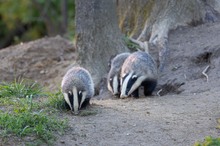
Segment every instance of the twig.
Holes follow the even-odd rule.
[[[160,89],[157,93],[158,96],[162,96],[160,94],[161,91],[162,93],[162,89]]]
[[[202,72],[202,73],[207,79],[207,83],[208,81],[208,75],[206,73],[210,66],[208,65]]]

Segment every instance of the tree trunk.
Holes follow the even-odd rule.
[[[61,14],[62,18],[61,25],[61,34],[64,35],[67,33],[68,21],[68,13],[67,0],[62,0],[61,3]]]
[[[159,56],[159,71],[162,72],[167,60],[169,56],[169,49],[167,48],[168,34],[171,29],[174,29],[179,26],[193,25],[194,26],[204,22],[213,22],[219,20],[220,4],[220,0],[117,0],[117,7],[119,19],[119,25],[122,31],[130,36],[138,40],[143,41],[147,41],[154,45],[158,48]]]
[[[76,0],[76,44],[78,56],[77,63],[83,67],[84,67],[90,71],[94,81],[95,85],[98,85],[102,77],[107,73],[108,67],[108,62],[111,56],[122,52],[129,51],[125,45],[123,40],[123,36],[119,30],[116,12],[116,5],[115,0]]]

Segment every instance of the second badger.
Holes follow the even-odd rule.
[[[90,74],[87,70],[81,67],[74,67],[67,71],[67,72],[63,78],[61,85],[63,95],[66,103],[75,114],[78,114],[79,110],[80,109],[88,105],[90,100],[90,98],[94,96],[94,84]]]
[[[124,62],[121,69],[121,93],[120,98],[124,98],[131,95],[135,97],[139,97],[139,93],[138,90],[140,86],[144,86],[144,95],[146,96],[151,94],[155,88],[157,84],[157,67],[155,62],[151,56],[147,53],[141,51],[137,51],[139,52],[132,53]]]
[[[121,53],[117,55],[111,60],[111,66],[110,70],[108,74],[107,80],[107,84],[108,90],[112,92],[113,95],[118,95],[120,92],[120,75],[121,67],[125,60],[130,54],[131,53]]]

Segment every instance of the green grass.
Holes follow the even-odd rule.
[[[7,97],[12,97],[12,96],[20,98],[29,97],[33,97],[40,96],[42,92],[42,89],[40,85],[36,82],[34,82],[30,80],[20,79],[19,81],[15,80],[14,82],[8,83],[5,82],[0,84],[0,98]]]
[[[220,146],[220,138],[214,138],[210,136],[208,136],[208,138],[207,136],[203,142],[197,142],[193,145],[196,146]]]
[[[6,141],[10,139],[12,135],[19,138],[29,137],[33,137],[33,141],[28,141],[31,145],[35,143],[40,144],[45,144],[52,145],[55,140],[54,134],[62,134],[68,127],[68,123],[66,119],[62,119],[62,120],[58,118],[58,114],[61,110],[62,104],[60,103],[64,102],[62,95],[60,92],[54,94],[50,93],[44,93],[41,86],[35,82],[28,80],[20,80],[19,82],[17,81],[10,83],[1,83],[0,86],[0,137]]]
[[[51,93],[47,92],[46,94],[48,97],[48,99],[46,103],[45,102],[45,106],[48,106],[62,111],[65,110],[66,110],[65,103],[65,101],[63,95],[61,91],[59,91],[55,93]]]

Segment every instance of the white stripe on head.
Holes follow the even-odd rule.
[[[132,86],[129,92],[128,91],[128,95],[132,94],[141,84],[146,78],[146,76],[142,76],[138,77],[138,78]]]
[[[118,76],[116,74],[113,79],[113,93],[114,95],[118,94],[118,87],[119,85],[118,80]]]
[[[66,101],[72,111],[72,106],[70,102],[69,97],[67,93],[63,93],[65,101]]]
[[[113,94],[113,90],[110,84],[110,81],[113,79],[111,78],[107,81],[108,83],[108,85],[107,85],[109,92],[110,90]]]
[[[86,98],[87,92],[85,90],[83,93],[82,91],[82,96],[80,104],[80,108],[79,106],[80,109],[82,105]]]
[[[128,73],[130,74],[126,76],[124,80],[122,79],[123,80],[122,83],[121,93],[120,98],[123,98],[128,96],[127,94],[126,96],[126,91],[128,82],[130,79],[133,73],[131,72],[132,73]]]
[[[78,100],[78,93],[76,88],[74,85],[73,90],[73,102],[74,114],[78,114],[79,105]]]

